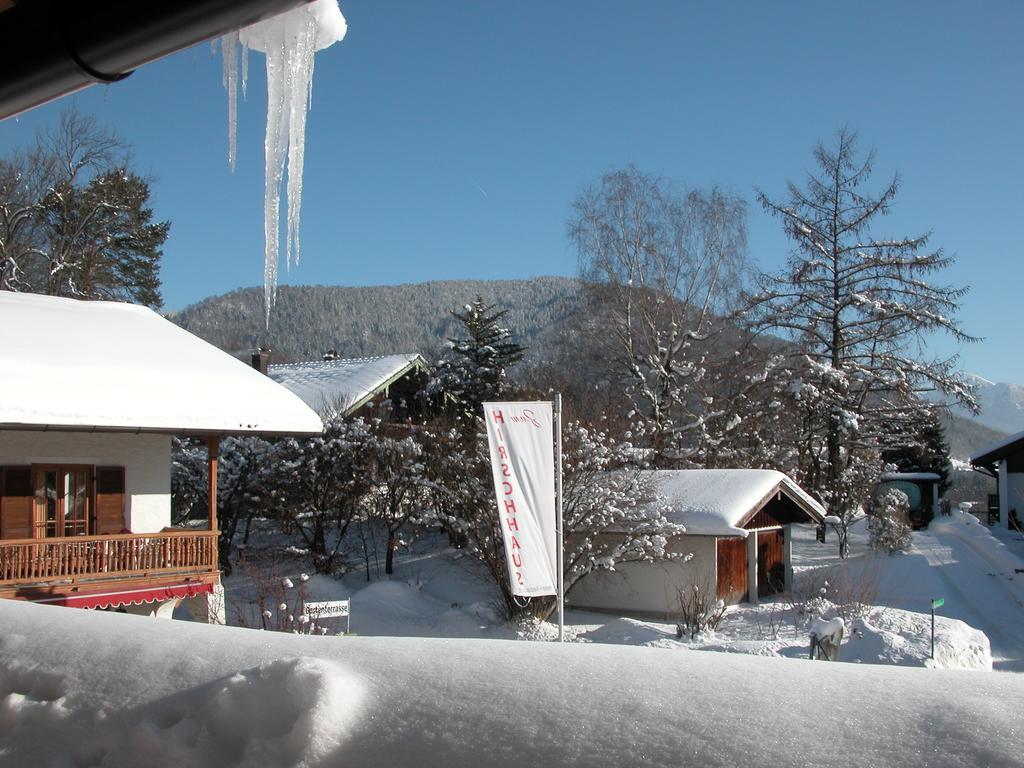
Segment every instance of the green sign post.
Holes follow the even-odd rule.
[[[930,658],[934,660],[935,632],[935,610],[943,606],[944,604],[944,598],[931,599],[931,649]]]

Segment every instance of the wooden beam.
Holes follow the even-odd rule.
[[[206,439],[208,454],[208,502],[209,530],[214,531],[218,530],[217,507],[217,484],[218,462],[219,437],[211,436]]]

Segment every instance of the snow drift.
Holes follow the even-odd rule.
[[[804,766],[854,762],[860,765],[961,766],[1018,764],[1024,728],[1005,702],[1024,700],[1024,677],[953,671],[878,667],[613,646],[505,641],[293,636],[1,601],[0,616],[0,765],[197,766],[233,765],[374,766],[584,765],[723,766],[777,764]]]

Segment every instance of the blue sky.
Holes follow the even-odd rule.
[[[811,147],[845,125],[859,131],[862,148],[876,148],[876,188],[898,171],[903,185],[894,212],[874,230],[879,237],[933,232],[933,243],[959,259],[936,283],[972,286],[959,315],[966,330],[987,340],[960,350],[944,339],[932,342],[937,353],[962,352],[962,367],[992,379],[1024,383],[1024,361],[1015,332],[1022,278],[1019,222],[1024,211],[1022,98],[1024,3],[642,2],[392,2],[344,0],[349,32],[344,42],[318,54],[307,133],[301,262],[281,282],[366,285],[468,278],[521,278],[549,274],[573,275],[578,265],[564,232],[572,201],[582,186],[627,163],[696,188],[718,184],[750,199],[750,256],[766,271],[780,267],[789,247],[778,225],[754,204],[754,187],[777,197],[812,168]],[[240,103],[238,165],[233,175],[227,165],[226,99],[220,80],[220,60],[203,44],[141,69],[121,84],[80,93],[74,102],[135,146],[135,168],[151,176],[155,214],[173,222],[162,266],[166,307],[174,310],[212,294],[262,283],[263,137],[266,103],[262,55],[251,54],[248,100]],[[0,123],[0,152],[29,141],[36,129],[55,122],[63,101]]]

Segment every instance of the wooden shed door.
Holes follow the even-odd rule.
[[[783,532],[779,530],[757,532],[758,570],[758,597],[784,592]]]
[[[717,539],[717,596],[727,604],[735,604],[747,599],[747,559],[746,555],[747,545],[745,539],[735,538]]]

